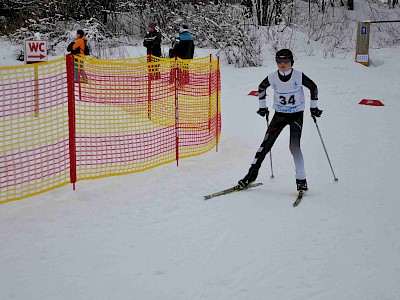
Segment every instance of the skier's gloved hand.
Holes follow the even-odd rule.
[[[314,108],[310,108],[311,116],[316,117],[320,117],[323,111],[318,109],[318,107]]]
[[[269,112],[268,108],[259,108],[258,112],[257,110],[257,114],[258,114],[263,117],[266,116],[268,117],[269,113]]]

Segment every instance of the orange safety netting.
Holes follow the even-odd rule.
[[[210,57],[188,60],[142,57],[131,59],[107,60],[67,56],[60,59],[38,64],[0,68],[0,203],[20,199],[50,190],[63,185],[81,180],[138,172],[187,157],[201,154],[217,146],[221,127],[219,62]]]

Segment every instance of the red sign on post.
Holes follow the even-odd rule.
[[[47,41],[30,40],[26,40],[25,42],[24,40],[24,52],[25,62],[26,64],[46,61],[48,60],[47,51]]]

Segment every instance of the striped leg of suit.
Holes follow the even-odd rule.
[[[252,182],[257,178],[259,170],[263,161],[268,153],[271,149],[279,135],[285,126],[290,125],[290,143],[289,147],[294,159],[296,171],[296,179],[305,179],[304,161],[300,146],[303,120],[303,111],[295,113],[275,113],[265,135],[264,139],[259,148],[256,154],[248,173],[245,178]]]

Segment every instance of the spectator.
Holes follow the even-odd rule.
[[[76,34],[76,39],[73,43],[72,41],[67,48],[67,51],[71,52],[71,54],[85,56],[85,48],[87,47],[86,44],[87,39],[83,30],[79,29]]]
[[[179,37],[176,39],[173,51],[174,56],[183,59],[187,60],[189,59],[193,59],[194,53],[194,48],[195,48],[192,36],[189,32],[187,25],[183,25],[179,30]],[[181,89],[183,85],[188,84],[189,82],[189,63],[182,64],[180,69],[178,75],[179,88]]]
[[[85,57],[85,48],[87,47],[86,42],[87,40],[85,34],[83,30],[79,29],[76,34],[76,40],[68,45],[67,49],[71,54],[78,55]],[[88,82],[87,77],[82,60],[78,58],[75,58],[74,69],[74,81],[77,82],[82,82],[86,83]]]
[[[143,42],[143,46],[146,47],[147,51],[147,55],[151,54],[151,55],[159,57],[161,57],[161,33],[160,33],[156,24],[152,22],[148,25],[146,34]]]
[[[194,45],[193,39],[188,29],[188,25],[183,25],[179,30],[179,36],[175,42],[174,51],[175,56],[176,56],[182,59],[193,59],[195,46]]]

